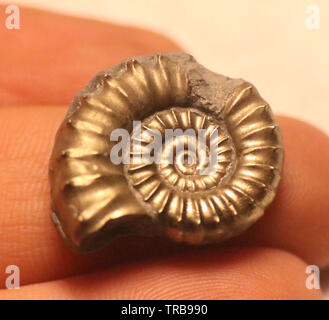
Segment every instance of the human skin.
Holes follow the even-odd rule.
[[[224,244],[196,247],[172,243],[166,239],[134,237],[116,239],[101,251],[87,256],[76,255],[65,247],[50,220],[50,197],[47,171],[49,158],[56,132],[74,95],[83,88],[95,73],[119,62],[127,57],[183,50],[178,45],[163,36],[144,30],[65,16],[29,9],[21,8],[22,25],[20,30],[0,30],[0,42],[6,48],[0,51],[0,282],[0,299],[227,299],[321,299],[321,291],[306,289],[306,266],[311,264],[323,267],[329,264],[329,190],[327,186],[329,179],[329,139],[324,133],[304,122],[292,118],[277,116],[283,134],[285,149],[284,173],[275,199],[261,219],[243,235]],[[5,290],[5,270],[7,265],[18,265],[21,272],[21,288],[17,290]],[[4,12],[4,7],[0,5],[0,12]]]

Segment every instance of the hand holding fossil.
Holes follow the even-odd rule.
[[[305,286],[307,264],[314,264],[323,267],[329,264],[328,176],[329,138],[317,129],[301,121],[286,117],[276,116],[282,131],[285,149],[285,162],[283,176],[275,198],[264,216],[242,236],[228,242],[226,247],[213,245],[199,249],[184,245],[172,244],[165,239],[137,237],[129,237],[114,241],[103,251],[87,256],[79,256],[69,251],[62,243],[49,217],[50,209],[50,191],[48,179],[48,164],[56,132],[74,95],[81,90],[97,70],[102,70],[128,57],[139,56],[160,52],[183,51],[177,45],[161,36],[145,31],[81,19],[68,17],[22,8],[25,24],[13,39],[11,31],[0,32],[0,42],[6,44],[6,50],[0,50],[0,67],[3,75],[0,79],[0,137],[0,175],[2,184],[0,194],[0,271],[13,264],[19,266],[21,273],[21,290],[0,290],[0,299],[28,298],[89,299],[113,299],[117,298],[146,299],[198,299],[251,298],[280,299],[318,299],[322,294],[317,290],[308,290]],[[0,272],[0,287],[4,288],[3,276]],[[48,37],[51,30],[53,37]]]

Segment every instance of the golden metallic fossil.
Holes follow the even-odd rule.
[[[154,55],[130,59],[98,74],[82,92],[76,96],[57,134],[49,168],[52,202],[52,218],[61,235],[69,246],[76,251],[87,252],[101,247],[114,237],[131,234],[157,235],[164,234],[177,241],[199,244],[226,239],[244,231],[262,215],[267,205],[273,200],[281,175],[283,160],[283,148],[280,130],[267,103],[263,100],[252,85],[240,79],[233,79],[213,73],[197,63],[193,57],[184,53],[172,53],[165,55]],[[200,175],[200,169],[206,166],[196,154],[192,163],[185,161],[190,155],[186,150],[171,163],[166,160],[168,146],[162,148],[160,162],[134,161],[134,151],[130,150],[130,161],[126,164],[114,164],[109,155],[116,142],[110,140],[110,135],[115,129],[124,128],[129,131],[132,143],[136,139],[133,128],[133,121],[142,121],[142,134],[150,130],[158,130],[163,140],[167,129],[203,129],[205,133],[203,142],[207,154],[209,145],[214,146],[216,153],[214,171]],[[175,146],[180,141],[185,145],[187,137],[183,135],[170,141]],[[140,141],[140,154],[144,153],[148,142],[146,138]],[[215,130],[218,134],[214,139],[210,139]],[[197,137],[196,142],[199,146],[201,140]]]

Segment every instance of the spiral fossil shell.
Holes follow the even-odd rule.
[[[213,73],[197,63],[193,57],[184,53],[172,53],[165,55],[154,55],[129,59],[116,66],[98,74],[82,92],[76,96],[57,134],[49,168],[52,202],[52,218],[61,235],[71,248],[78,251],[89,251],[99,248],[116,236],[131,234],[155,235],[164,233],[174,240],[197,244],[226,239],[242,232],[255,222],[264,212],[267,205],[273,200],[281,175],[283,160],[283,148],[280,130],[267,103],[263,100],[252,85],[240,79],[233,79]],[[205,144],[212,144],[216,149],[215,171],[200,175],[200,168],[205,165],[197,157],[192,164],[185,161],[191,155],[186,151],[172,163],[166,161],[167,148],[163,146],[160,163],[135,162],[132,149],[129,164],[114,165],[109,156],[114,144],[108,137],[116,128],[125,128],[130,132],[131,142],[135,139],[132,123],[137,120],[141,121],[143,131],[158,129],[163,139],[166,129],[205,129]],[[172,144],[186,143],[186,136],[174,138]],[[140,152],[145,152],[146,141],[141,141]],[[215,129],[218,134],[214,140],[210,138]]]

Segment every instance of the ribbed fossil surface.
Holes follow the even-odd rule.
[[[267,205],[273,200],[281,175],[283,159],[283,149],[280,130],[267,103],[262,99],[254,87],[243,80],[230,78],[213,73],[200,65],[189,55],[182,53],[174,53],[166,55],[154,55],[130,59],[97,75],[83,91],[76,96],[57,134],[49,169],[53,212],[52,217],[61,235],[72,249],[79,251],[89,251],[101,247],[114,237],[129,234],[139,234],[150,235],[165,234],[174,240],[197,244],[226,239],[244,231],[262,215]],[[159,161],[150,163],[143,158],[134,159],[135,150],[130,149],[129,164],[114,164],[110,157],[111,151],[116,142],[110,141],[110,135],[115,129],[123,128],[129,131],[132,146],[136,139],[133,128],[133,121],[141,121],[142,139],[139,139],[139,153],[143,155],[148,150],[147,145],[153,141],[149,131],[158,130],[163,145]],[[197,136],[194,145],[204,144],[205,153],[209,155],[209,148],[213,146],[215,153],[214,170],[200,174],[206,165],[193,150],[185,150],[172,161],[168,161],[168,154],[179,145],[186,146],[189,138],[185,135],[174,137],[170,143],[164,143],[166,129],[205,130],[204,140]],[[213,140],[212,135],[216,130],[217,134]],[[186,160],[193,157],[192,163]]]

